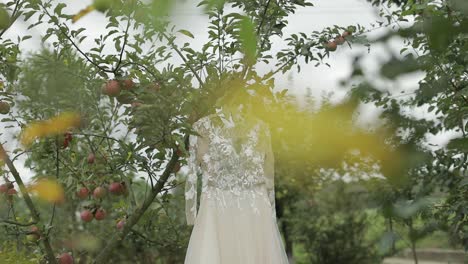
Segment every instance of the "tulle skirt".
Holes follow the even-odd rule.
[[[235,195],[229,191],[218,190],[222,194],[210,195],[202,193],[200,200],[200,207],[192,231],[186,255],[184,264],[289,264],[277,223],[275,218],[272,218],[272,209],[270,205],[265,187],[256,187],[258,192],[254,195],[247,191],[244,195]]]

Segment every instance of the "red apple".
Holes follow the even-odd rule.
[[[102,85],[102,90],[103,94],[105,94],[109,96],[117,96],[120,94],[120,90],[121,90],[119,82],[116,80],[109,80],[103,87]]]
[[[116,225],[117,229],[122,230],[123,229],[125,224],[125,220],[120,220]]]
[[[90,153],[87,158],[88,165],[89,164],[93,164],[95,161],[95,155],[94,153]]]
[[[73,138],[72,133],[73,132],[68,131],[64,133],[65,139],[69,141],[70,142],[71,142]]]
[[[96,199],[103,198],[106,194],[107,193],[106,189],[100,186],[96,188],[95,188],[93,192],[93,195]]]
[[[337,43],[335,41],[331,41],[325,44],[325,48],[329,51],[335,51],[337,48]]]
[[[69,141],[65,139],[63,142],[62,147],[63,148],[67,148],[69,144]]]
[[[183,153],[181,149],[177,149],[176,152],[176,153],[179,157],[183,156],[184,153]]]
[[[94,217],[95,217],[96,220],[103,220],[106,216],[107,215],[105,210],[103,208],[99,208],[95,213]]]
[[[93,215],[90,210],[86,209],[87,210],[82,211],[80,214],[81,219],[85,222],[89,222],[92,221],[93,217]]]
[[[14,189],[9,189],[7,192],[8,195],[13,195],[17,194],[17,191]]]
[[[82,189],[81,187],[77,193],[77,196],[81,199],[86,199],[88,197],[89,193],[89,189],[85,187],[82,187]]]
[[[7,193],[8,189],[9,189],[7,184],[1,184],[0,187],[0,193]]]
[[[344,33],[343,31],[342,37],[346,38],[347,37],[352,35],[352,32],[350,31],[345,31]]]
[[[336,41],[337,45],[341,45],[345,42],[345,38],[343,36],[339,36],[335,38],[335,43]]]
[[[58,262],[61,264],[73,264],[74,262],[73,257],[68,253],[62,253],[58,258]]]
[[[123,185],[119,182],[114,182],[110,184],[108,190],[109,188],[109,192],[111,192],[113,194],[118,195],[122,194],[123,190]]]
[[[0,114],[8,114],[10,111],[10,106],[7,102],[1,101],[0,102]]]
[[[135,87],[134,83],[132,79],[126,79],[124,80],[123,81],[123,88],[127,90],[130,90],[134,88]]]
[[[30,232],[27,236],[27,240],[33,242],[37,242],[35,241],[39,240],[40,236],[39,230],[37,226],[32,226]]]

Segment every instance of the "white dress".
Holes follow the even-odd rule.
[[[242,121],[235,125],[232,119],[228,120],[220,112],[202,118],[193,124],[193,128],[200,136],[190,135],[189,157],[188,162],[189,171],[187,175],[185,190],[187,224],[194,225],[191,235],[184,264],[288,264],[288,260],[276,220],[274,184],[274,159],[271,144],[270,130],[267,124],[259,119],[253,128],[240,133],[234,130],[242,126]],[[200,205],[197,210],[197,182],[198,174],[202,174],[200,200]],[[220,118],[223,126],[214,125],[213,118]],[[243,140],[235,140],[242,136]]]

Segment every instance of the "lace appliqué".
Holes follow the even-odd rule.
[[[276,219],[274,196],[274,159],[271,144],[270,132],[266,123],[260,121],[251,128],[246,135],[243,142],[239,143],[239,149],[236,150],[233,128],[225,122],[225,126],[215,126],[210,118],[212,115],[201,118],[192,127],[201,136],[190,135],[189,144],[188,171],[185,190],[187,224],[193,225],[197,215],[197,176],[202,173],[202,193],[207,198],[214,199],[225,208],[229,206],[236,206],[243,211],[241,200],[245,199],[250,202],[251,208],[244,208],[258,213],[259,209],[255,207],[254,201],[256,197],[260,197],[272,206],[272,217]]]

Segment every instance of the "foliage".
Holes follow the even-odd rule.
[[[327,58],[334,49],[326,48],[334,39],[345,36],[343,44],[368,43],[364,36],[365,28],[359,25],[327,27],[320,31],[295,33],[282,36],[289,18],[297,9],[313,5],[303,0],[285,1],[206,0],[199,2],[209,20],[208,39],[199,51],[190,44],[197,37],[184,28],[177,28],[170,19],[174,1],[165,0],[139,1],[99,0],[71,14],[64,2],[55,1],[19,0],[0,5],[0,98],[14,108],[0,119],[7,129],[29,130],[36,121],[47,122],[70,110],[80,115],[80,125],[68,127],[66,133],[45,129],[26,149],[18,148],[0,153],[7,167],[1,171],[5,183],[12,182],[22,195],[6,196],[9,205],[2,210],[2,222],[6,227],[4,236],[10,240],[25,236],[33,224],[38,227],[41,240],[23,246],[37,249],[42,259],[53,263],[57,252],[71,251],[77,261],[100,263],[112,261],[178,263],[182,261],[190,231],[183,220],[182,177],[177,177],[180,169],[186,163],[188,136],[195,133],[190,126],[199,118],[210,113],[237,89],[251,90],[255,95],[249,101],[258,116],[270,124],[277,161],[279,214],[285,230],[317,253],[309,255],[310,260],[322,263],[354,262],[363,263],[375,261],[377,254],[363,237],[369,223],[362,211],[368,200],[355,197],[355,185],[328,183],[323,175],[315,174],[318,167],[339,169],[341,161],[354,159],[348,155],[350,148],[357,148],[379,161],[385,180],[368,186],[369,195],[376,195],[374,207],[379,208],[386,218],[408,224],[413,244],[435,228],[449,230],[457,242],[466,244],[466,158],[466,60],[466,10],[462,2],[397,1],[399,8],[386,16],[389,25],[415,18],[415,24],[382,37],[375,42],[385,42],[397,35],[407,39],[407,48],[402,50],[403,56],[395,55],[382,69],[382,75],[391,80],[409,72],[425,71],[426,75],[413,99],[398,101],[365,80],[352,90],[349,101],[339,106],[326,105],[317,113],[298,110],[288,101],[287,90],[273,92],[277,73],[285,73],[302,62],[328,65]],[[64,204],[41,200],[29,195],[14,165],[22,154],[26,156],[24,165],[34,172],[33,180],[50,179],[64,187]],[[361,100],[384,107],[383,118],[392,121],[374,134],[357,131],[352,127],[352,114]],[[33,54],[21,54],[19,46],[32,35],[19,36],[17,40],[5,39],[4,34],[17,19],[23,19],[29,30],[43,24],[47,29],[41,37],[42,44],[52,43]],[[451,141],[446,151],[438,151],[432,156],[418,145],[427,131],[433,133],[453,128],[460,128],[464,137]],[[87,51],[80,46],[91,36],[90,29],[74,26],[92,11],[100,12],[107,20],[106,33],[94,39],[93,46]],[[429,112],[436,110],[437,122],[416,119],[401,114],[402,105],[419,106],[430,103]],[[108,188],[113,182],[125,186],[123,193],[100,198],[92,195],[79,199],[77,191],[86,188],[91,191],[98,187]],[[106,209],[106,219],[86,222],[79,219],[80,211],[89,210],[94,213],[99,209]],[[442,185],[443,198],[439,208],[421,201],[434,194],[438,185]],[[413,218],[434,216],[439,220],[417,231],[411,223]],[[285,39],[286,47],[275,53],[270,50],[275,36]],[[260,63],[273,65],[264,76],[255,71]],[[371,1],[383,8],[396,1]],[[325,206],[306,210],[312,200]],[[400,136],[400,128],[412,131],[409,137]],[[370,171],[373,166],[364,162],[363,171]],[[115,225],[121,220],[126,222],[121,230]],[[356,67],[354,75],[365,74]],[[332,254],[339,249],[342,255]]]
[[[41,38],[44,47],[34,54],[21,54],[18,46],[33,36],[25,34],[16,41],[2,38],[0,76],[2,84],[1,98],[15,107],[2,120],[6,128],[32,129],[34,135],[40,135],[25,150],[21,147],[5,152],[4,159],[9,169],[4,171],[4,182],[13,182],[15,187],[20,189],[21,197],[11,196],[11,208],[23,208],[16,213],[24,222],[9,224],[25,226],[15,233],[26,232],[31,225],[36,225],[42,238],[37,245],[44,258],[53,263],[58,251],[70,250],[77,261],[144,261],[135,259],[139,252],[148,252],[147,258],[169,262],[180,262],[189,233],[180,214],[180,205],[174,195],[183,181],[174,176],[186,162],[188,136],[193,133],[190,125],[203,115],[212,112],[233,82],[255,91],[257,96],[252,103],[258,107],[263,97],[273,101],[283,98],[284,92],[273,93],[274,77],[278,72],[285,72],[297,63],[300,58],[321,63],[331,53],[322,45],[344,31],[364,32],[361,26],[325,28],[322,32],[294,34],[286,38],[288,47],[276,54],[271,54],[271,38],[282,35],[289,16],[298,8],[312,5],[305,1],[201,1],[198,7],[203,8],[210,22],[209,39],[201,50],[194,50],[189,40],[182,44],[175,41],[197,38],[186,29],[174,27],[169,15],[172,11],[174,1],[133,1],[99,0],[75,13],[70,13],[66,3],[57,1],[20,0],[7,2],[1,10],[7,10],[9,24],[4,23],[1,37],[17,19],[23,19],[30,30],[42,25],[47,28]],[[51,179],[63,186],[65,203],[46,204],[27,193],[15,168],[16,159],[22,155],[26,156],[24,165],[34,172],[34,180]],[[85,51],[81,46],[90,36],[90,29],[75,26],[77,21],[87,19],[87,15],[92,11],[100,12],[107,20],[106,33],[94,39],[93,47]],[[69,110],[81,116],[80,126],[71,127],[63,134],[32,126],[36,121],[49,122]],[[101,198],[91,194],[80,199],[78,192],[85,188],[92,192],[99,187],[106,188],[115,183],[125,186],[126,192],[120,196],[108,194]],[[103,209],[107,212],[107,218],[86,223],[79,218],[80,213],[89,210],[93,213]],[[268,74],[261,76],[254,70],[258,62],[269,63],[275,59],[278,63]],[[257,112],[268,121],[268,108]],[[117,231],[116,222],[126,220],[123,229]],[[180,63],[167,62],[176,55]],[[128,250],[115,252],[120,246]],[[349,38],[347,44],[351,45],[353,38]],[[27,222],[31,212],[32,222]]]
[[[299,200],[291,207],[292,212],[288,220],[293,228],[294,239],[298,242],[304,243],[308,255],[309,263],[377,263],[379,258],[375,241],[370,241],[366,239],[366,234],[371,223],[366,213],[362,209],[366,206],[365,195],[359,187],[360,183],[352,184],[348,184],[342,181],[334,181],[323,185],[321,189],[312,195],[302,194],[303,198]]]
[[[466,59],[468,50],[467,28],[468,14],[464,1],[407,1],[397,2],[399,8],[392,8],[392,13],[388,7],[393,7],[390,1],[372,1],[381,7],[381,13],[387,20],[395,23],[394,30],[374,41],[378,43],[385,43],[394,39],[404,39],[405,46],[398,55],[391,52],[391,59],[381,67],[381,75],[389,81],[397,80],[408,73],[417,72],[423,73],[423,77],[414,91],[403,91],[399,96],[390,90],[383,89],[367,79],[360,71],[354,71],[356,77],[360,74],[365,80],[353,89],[353,93],[366,102],[372,103],[383,109],[383,117],[392,122],[396,134],[400,134],[395,142],[399,144],[411,144],[430,157],[407,173],[408,182],[403,186],[386,188],[389,192],[381,193],[378,187],[382,207],[387,218],[394,218],[394,214],[385,209],[396,203],[398,199],[404,199],[420,205],[417,210],[411,210],[413,216],[421,214],[426,218],[429,225],[433,224],[432,219],[437,219],[437,228],[448,231],[452,236],[452,241],[468,250],[467,215],[468,201],[466,195],[468,191],[466,174],[468,157],[466,149],[468,122],[466,123],[468,95]],[[437,146],[438,150],[431,150],[423,145],[426,135],[437,134],[451,129],[459,134],[445,146]],[[411,114],[404,114],[402,108],[411,109],[422,106],[434,116],[433,120],[421,119]],[[419,203],[420,199],[433,196],[441,198],[435,203],[430,203],[429,210],[421,210],[428,205]],[[415,21],[405,28],[399,24],[406,21]],[[402,131],[409,131],[408,134],[398,133]],[[359,68],[359,63],[355,63],[355,69]]]
[[[3,241],[3,242],[0,249],[0,258],[2,259],[2,263],[7,264],[35,264],[39,262],[40,257],[36,255],[28,253],[26,249],[20,250],[17,247],[14,241]]]

